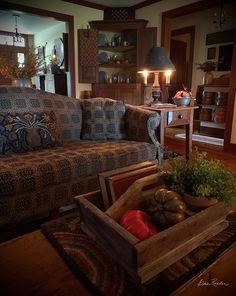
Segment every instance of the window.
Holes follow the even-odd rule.
[[[3,31],[0,35],[0,45],[5,45],[12,46],[23,47],[27,46],[25,44],[25,38],[23,37],[21,37],[22,42],[15,42],[14,44],[13,40],[13,36],[8,33],[4,34]]]
[[[22,67],[23,62],[24,64],[25,58],[25,54],[23,53],[17,53],[17,60],[19,64],[19,67]]]

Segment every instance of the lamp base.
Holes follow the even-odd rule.
[[[152,88],[152,94],[153,102],[154,104],[159,103],[160,103],[161,95],[161,91],[160,87],[155,87],[157,86],[153,87]]]

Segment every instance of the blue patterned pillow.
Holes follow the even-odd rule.
[[[85,140],[102,140],[106,139],[106,134],[105,115],[103,109],[103,102],[101,101],[84,100],[83,105],[83,121],[82,138]]]
[[[125,109],[125,105],[122,101],[118,101],[106,98],[95,98],[91,99],[87,99],[83,100],[82,108],[83,112],[83,120],[82,138],[88,140],[96,140],[117,139],[121,139],[125,137],[124,121]]]
[[[62,145],[62,141],[58,132],[55,115],[53,111],[48,112],[29,112],[21,113],[17,112],[13,113],[6,113],[0,114],[0,154],[6,154],[30,151],[53,147]]]
[[[121,139],[125,138],[125,124],[124,120],[125,112],[125,104],[121,101],[109,100],[105,102],[103,109],[105,114],[106,122],[106,135],[107,139]]]

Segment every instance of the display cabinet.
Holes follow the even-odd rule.
[[[220,138],[224,138],[224,134],[226,117],[228,101],[228,97],[229,85],[202,85],[198,87],[196,98],[196,101],[199,107],[199,110],[194,119],[198,119],[200,122],[200,133],[206,135]]]
[[[129,21],[94,21],[90,22],[91,29],[78,30],[79,50],[79,82],[84,83],[92,83],[93,96],[98,96],[109,97],[115,99],[123,99],[128,103],[138,105],[143,103],[143,90],[142,86],[143,78],[138,72],[143,64],[148,51],[151,47],[156,46],[157,31],[156,28],[146,28],[147,20],[131,20]]]

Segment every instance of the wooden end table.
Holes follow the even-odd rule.
[[[162,147],[164,147],[165,129],[167,127],[184,126],[185,128],[186,139],[185,142],[185,152],[186,160],[188,159],[189,155],[189,154],[192,150],[192,142],[193,124],[194,110],[199,108],[196,106],[179,107],[179,106],[172,108],[173,107],[162,108],[158,108],[150,106],[144,106],[144,105],[139,107],[149,110],[158,112],[160,115],[160,143]]]

